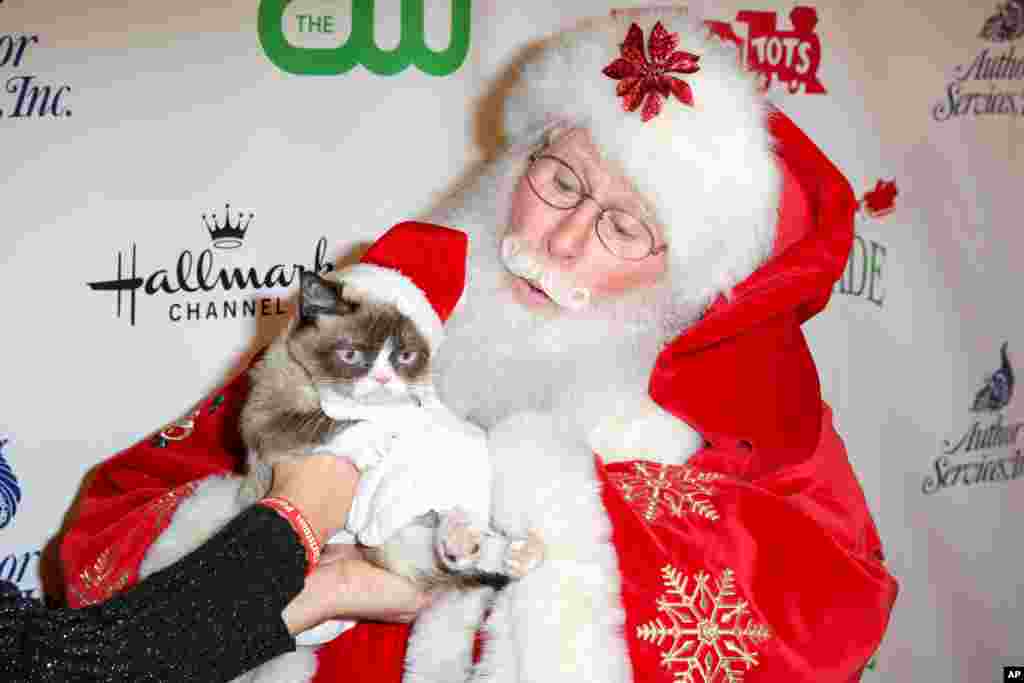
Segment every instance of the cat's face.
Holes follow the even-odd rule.
[[[357,296],[336,281],[321,278],[311,273],[303,273],[299,321],[289,337],[289,349],[294,359],[306,369],[319,391],[368,403],[387,402],[411,397],[430,380],[430,353],[427,341],[414,324],[393,306],[376,300],[370,295]]]

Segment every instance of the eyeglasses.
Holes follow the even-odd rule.
[[[560,210],[573,210],[580,206],[586,198],[598,203],[594,196],[586,192],[584,183],[574,169],[566,162],[554,156],[534,153],[529,156],[530,162],[526,177],[529,185],[534,194],[547,205]],[[613,255],[626,260],[638,261],[665,251],[668,245],[655,246],[654,233],[645,222],[624,211],[611,208],[605,208],[598,204],[601,210],[595,222],[595,231],[602,245]]]

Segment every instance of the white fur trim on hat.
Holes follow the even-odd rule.
[[[425,337],[433,353],[444,339],[444,330],[443,323],[424,292],[410,279],[396,270],[365,263],[358,263],[351,266],[332,273],[328,276],[344,284],[353,291],[371,297],[375,300],[393,305],[404,315],[411,319]]]
[[[781,183],[767,126],[768,108],[754,76],[741,68],[735,48],[712,37],[704,27],[676,11],[601,18],[553,38],[523,64],[505,107],[505,128],[513,143],[538,144],[547,130],[559,124],[587,128],[605,159],[619,165],[641,194],[652,203],[669,245],[670,269],[677,288],[692,300],[706,301],[731,288],[765,261],[773,248]],[[643,31],[645,48],[653,26],[659,19],[668,31],[680,35],[677,49],[699,55],[699,71],[691,75],[673,74],[691,84],[695,106],[687,106],[672,97],[663,102],[662,112],[645,124],[639,111],[625,112],[616,91],[617,81],[604,75],[601,70],[618,58],[630,24],[636,22]]]

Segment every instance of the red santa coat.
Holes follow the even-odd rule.
[[[827,407],[821,400],[819,379],[799,325],[823,309],[846,263],[853,236],[854,194],[845,179],[812,142],[785,116],[776,112],[770,123],[785,180],[775,252],[771,259],[662,352],[650,379],[652,400],[702,433],[707,443],[683,465],[658,465],[639,452],[636,460],[607,463],[596,453],[593,471],[617,560],[619,625],[612,636],[623,641],[605,650],[628,652],[630,663],[621,677],[638,681],[725,681],[742,672],[747,681],[856,681],[883,636],[898,586],[884,567],[880,539]],[[195,480],[238,468],[245,458],[236,425],[248,388],[247,376],[241,375],[202,401],[191,417],[101,464],[80,499],[77,517],[66,533],[61,549],[69,604],[77,607],[101,601],[137,580],[139,563]],[[400,681],[408,626],[361,624],[321,650],[317,681],[349,680]]]

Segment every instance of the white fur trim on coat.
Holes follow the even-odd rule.
[[[530,413],[508,418],[488,434],[495,471],[493,515],[495,526],[510,534],[520,535],[533,528],[545,541],[545,559],[536,570],[497,593],[486,626],[484,653],[471,678],[474,683],[520,683],[524,681],[610,683],[631,683],[632,669],[624,633],[625,614],[621,604],[621,583],[616,552],[611,540],[611,524],[602,503],[592,451],[586,444],[562,432],[550,416]],[[409,645],[408,666],[415,683],[462,680],[457,674],[471,670],[466,628],[479,601],[451,601],[441,608],[450,615],[433,614],[429,622],[434,628],[418,629],[419,643]],[[444,648],[453,655],[440,665],[427,654]]]
[[[444,337],[443,323],[424,292],[409,278],[396,270],[365,263],[359,263],[332,273],[327,276],[344,283],[355,291],[371,297],[375,300],[394,305],[401,313],[411,319],[424,335],[432,351],[436,351]]]
[[[667,412],[645,395],[641,401],[623,401],[619,406],[619,410],[600,421],[588,434],[588,442],[594,452],[599,454],[605,463],[642,459],[665,465],[680,465],[701,448],[704,440],[700,434],[685,423]]]

